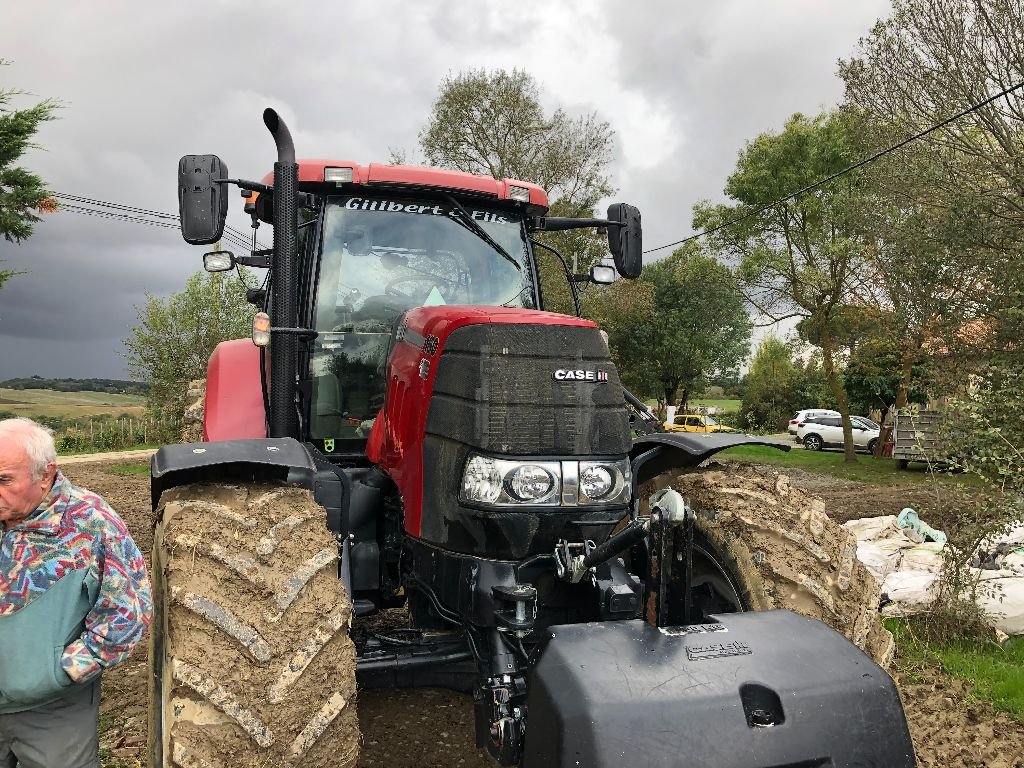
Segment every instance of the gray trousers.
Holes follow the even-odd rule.
[[[98,717],[100,697],[100,681],[98,677],[89,683],[74,686],[67,695],[55,701],[30,710],[0,715],[0,768],[99,768],[98,743]]]

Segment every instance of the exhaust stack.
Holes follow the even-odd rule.
[[[298,167],[295,161],[295,148],[290,131],[275,110],[267,108],[263,115],[264,122],[274,139],[279,157],[274,165],[274,223],[273,242],[271,326],[279,328],[297,328],[297,201]],[[269,437],[298,437],[298,422],[295,401],[295,385],[297,362],[297,338],[291,334],[276,334],[271,344]]]

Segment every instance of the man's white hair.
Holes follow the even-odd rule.
[[[25,451],[29,459],[33,480],[41,479],[45,473],[48,464],[56,462],[56,452],[52,430],[30,419],[22,417],[0,419],[0,439],[8,438],[16,440]]]

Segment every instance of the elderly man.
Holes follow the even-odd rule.
[[[98,717],[101,671],[125,659],[140,639],[151,618],[152,602],[144,560],[121,518],[100,497],[69,482],[57,468],[52,433],[29,419],[0,419],[0,687],[0,768],[98,768]]]

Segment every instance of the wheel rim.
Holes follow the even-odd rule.
[[[820,442],[818,438],[812,436],[805,439],[805,446],[810,450],[819,450],[820,446]]]
[[[738,581],[724,564],[723,560],[713,548],[704,543],[694,543],[693,550],[691,589],[695,609],[699,610],[703,619],[710,614],[744,612],[750,609],[737,585]]]

